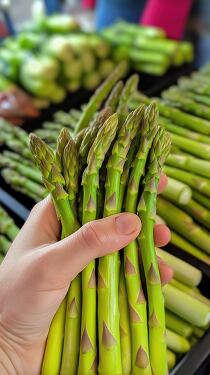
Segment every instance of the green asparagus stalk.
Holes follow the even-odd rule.
[[[185,91],[183,92],[182,90],[182,95],[185,96],[186,96],[194,100],[195,102],[203,104],[207,106],[210,106],[210,100],[209,96],[205,95],[197,94],[193,92],[189,91]]]
[[[192,113],[197,116],[209,120],[210,118],[210,111],[209,107],[203,104],[197,103],[195,103],[192,98],[191,100],[190,98],[183,95],[177,88],[172,87],[167,90],[162,92],[162,97],[173,107],[177,107],[182,109],[187,112]]]
[[[28,178],[21,175],[16,171],[12,169],[8,168],[6,168],[1,171],[1,173],[7,184],[11,185],[14,189],[19,191],[22,192],[27,192],[27,195],[33,199],[36,196],[37,199],[40,200],[46,197],[46,191],[44,187],[40,184],[38,184],[38,183],[28,179]]]
[[[75,128],[76,122],[75,118],[69,113],[67,113],[63,111],[57,111],[54,115],[53,117],[55,121],[62,125],[72,129],[73,130]]]
[[[78,123],[75,131],[76,133],[80,131],[82,129],[88,126],[93,116],[100,107],[102,103],[109,93],[115,84],[125,73],[126,66],[122,62],[104,82],[95,92],[93,96],[92,96],[81,117]]]
[[[162,259],[172,268],[174,277],[181,282],[191,287],[197,286],[201,281],[202,277],[202,274],[200,270],[186,262],[167,252],[161,249],[157,248],[156,250],[158,255]]]
[[[108,97],[105,103],[104,107],[106,108],[109,107],[114,113],[117,109],[117,108],[120,96],[122,92],[123,88],[123,83],[124,82],[120,81],[116,83]]]
[[[199,133],[206,135],[210,135],[210,121],[203,119],[197,117],[187,113],[183,112],[180,110],[176,108],[172,108],[162,101],[158,99],[156,99],[160,115],[169,119],[176,124],[182,127],[191,129],[192,130],[196,132],[198,132],[198,128],[199,129]],[[143,93],[138,92],[132,105],[132,102],[131,104],[132,106],[141,103],[149,104],[151,100],[151,99],[142,94]]]
[[[11,243],[4,235],[0,234],[0,251],[2,254],[6,254],[8,250],[10,247]]]
[[[68,373],[73,375],[77,371],[79,353],[80,333],[81,300],[81,278],[79,274],[71,283],[69,289],[66,299],[65,326],[64,337],[62,360],[60,374]],[[75,212],[76,197],[78,186],[78,158],[75,144],[69,136],[69,132],[63,130],[60,134],[57,144],[56,157],[57,162],[61,169],[65,182],[65,189],[68,195],[69,204],[72,217],[72,220],[65,223],[69,226],[72,222],[72,228],[69,229],[69,234],[71,234],[77,230],[79,226]],[[64,233],[65,237],[68,234]]]
[[[132,359],[131,350],[132,345],[131,342],[131,337],[129,317],[128,301],[125,283],[125,278],[124,273],[122,265],[120,270],[119,293],[119,301],[120,323],[120,344],[121,348],[122,368],[122,375],[129,375],[132,373],[131,366]]]
[[[186,212],[198,222],[202,224],[207,228],[210,229],[210,214],[209,210],[204,207],[195,201],[196,200],[191,199],[187,204],[181,207],[181,208]]]
[[[210,145],[202,143],[192,140],[184,138],[182,136],[175,134],[171,134],[172,141],[174,145],[179,147],[182,150],[186,152],[188,152],[200,158],[210,160]]]
[[[85,74],[83,78],[83,85],[86,90],[94,90],[99,84],[101,80],[101,78],[98,72],[94,71],[92,71],[90,72]]]
[[[208,178],[210,178],[209,163],[209,161],[199,159],[189,155],[185,155],[175,154],[171,153],[168,157],[166,162],[166,166],[167,165],[183,170],[182,169],[195,174]],[[200,147],[202,148],[202,144]]]
[[[188,185],[197,191],[202,193],[207,196],[210,197],[210,181],[206,178],[178,169],[173,167],[165,166],[164,171],[169,177],[174,178]]]
[[[16,225],[14,221],[0,205],[0,233],[6,235],[12,242],[17,235],[19,231],[19,229]]]
[[[180,335],[176,333],[169,329],[166,329],[166,335],[167,347],[171,350],[177,353],[185,353],[189,351],[190,349],[190,343],[187,339]]]
[[[205,304],[193,297],[180,290],[169,284],[163,287],[163,291],[165,299],[165,304],[167,309],[174,313],[189,323],[198,327],[203,327],[207,325],[210,321],[210,308]]]
[[[32,156],[30,150],[28,149],[28,145],[26,148],[20,140],[16,139],[9,139],[6,143],[7,146],[12,150],[18,153],[23,156],[23,157],[27,159],[32,160]]]
[[[138,249],[137,242],[133,241],[124,249],[124,264],[126,285],[128,296],[131,328],[132,350],[132,373],[134,374],[141,373],[146,374],[151,372],[149,361],[148,336],[147,327],[147,318],[146,303],[140,277],[138,259]],[[155,105],[151,104],[146,110],[144,116],[141,128],[141,137],[137,152],[132,165],[126,196],[125,205],[125,210],[130,212],[135,213],[137,209],[138,194],[142,177],[145,172],[145,167],[149,151],[152,145],[153,139],[157,131],[157,119],[158,113]]]
[[[168,226],[182,235],[191,242],[197,246],[208,254],[210,254],[210,237],[208,233],[204,231],[201,227],[194,223],[193,219],[189,215],[185,213],[170,202],[167,201],[160,196],[157,201],[157,211],[160,216],[165,220]]]
[[[192,192],[189,186],[179,181],[169,177],[168,179],[168,183],[166,189],[162,192],[162,196],[174,202],[174,203],[178,203],[182,205],[183,205],[187,204],[190,200],[192,195]]]
[[[186,77],[182,77],[178,80],[178,84],[181,89],[194,92],[200,95],[205,95],[209,96],[210,94],[210,88],[208,83],[197,82],[197,81]]]
[[[170,139],[163,129],[160,129],[156,135],[150,152],[149,163],[145,178],[143,182],[143,192],[138,207],[138,211],[142,224],[142,229],[138,239],[141,250],[143,264],[146,280],[149,310],[149,346],[150,360],[152,371],[156,374],[167,374],[167,368],[166,347],[165,338],[165,317],[164,300],[162,292],[161,284],[156,254],[153,239],[153,230],[155,219],[155,213],[157,190],[161,169],[170,148]]]
[[[197,190],[192,190],[193,195],[193,199],[194,199],[199,203],[209,210],[210,210],[210,199],[202,194],[196,191]]]
[[[173,369],[176,363],[176,356],[173,352],[168,349],[167,350],[167,358],[168,366],[169,370]]]
[[[125,85],[122,91],[121,95],[119,99],[119,103],[117,108],[117,112],[121,114],[122,113],[127,113],[128,107],[128,103],[130,100],[133,94],[137,89],[138,88],[139,76],[135,74],[134,74],[127,80]]]
[[[96,117],[91,124],[86,130],[81,143],[79,150],[80,165],[80,169],[86,165],[88,153],[92,144],[94,141],[98,132],[103,125],[106,120],[110,117],[112,113],[110,109],[109,108],[105,108],[105,109],[99,112]]]
[[[40,173],[38,170],[32,167],[33,168],[30,167],[15,161],[4,155],[1,155],[0,166],[1,167],[6,168],[4,167],[10,168],[18,173],[22,176],[27,178],[30,180],[37,182],[38,184],[42,184],[42,181]]]
[[[205,330],[200,328],[197,328],[197,326],[194,330],[194,335],[197,336],[195,337],[199,339],[203,337],[202,336],[205,334]]]
[[[19,154],[15,152],[7,150],[6,150],[1,154],[4,156],[9,159],[18,163],[34,169],[36,169],[36,168],[33,163],[32,160],[26,159],[24,158]]]
[[[171,243],[175,246],[191,255],[209,265],[210,265],[210,257],[192,244],[173,231],[171,231]]]
[[[179,125],[173,124],[175,123],[170,122],[170,120],[163,117],[160,117],[160,123],[171,133],[173,133],[184,137],[187,139],[195,140],[195,141],[207,144],[210,144],[210,138],[207,136],[199,133],[195,131],[192,131],[186,128]]]
[[[95,140],[88,154],[87,160],[88,164],[84,172],[82,181],[83,189],[83,212],[82,223],[84,224],[97,218],[97,190],[99,187],[99,172],[106,154],[115,136],[117,130],[118,120],[117,115],[115,114],[106,120],[106,121],[99,131]],[[82,375],[95,373],[97,368],[96,367],[97,360],[96,353],[96,306],[95,261],[91,261],[82,273],[82,311],[81,334],[81,338],[80,353],[78,373]],[[90,310],[90,305],[91,307],[91,313]]]
[[[195,289],[190,287],[175,279],[173,279],[170,281],[170,285],[174,286],[175,288],[179,289],[184,292],[190,295],[196,299],[197,299],[208,306],[209,308],[210,306],[210,300],[201,294],[199,290],[199,292],[195,291]]]
[[[188,323],[177,316],[171,312],[167,310],[166,311],[166,326],[167,328],[172,330],[178,334],[186,338],[188,338],[192,335],[193,331],[193,326]]]
[[[35,135],[31,133],[30,142],[31,150],[37,165],[41,171],[46,188],[51,193],[57,213],[62,225],[62,237],[68,236],[80,227],[79,226],[72,205],[74,202],[77,189],[77,173],[76,150],[73,142],[67,130],[61,132],[58,142],[56,156],[50,148]],[[79,309],[74,298],[74,304],[77,307],[70,305],[69,297],[70,293],[68,293],[68,297],[64,299],[60,306],[51,323],[46,346],[42,367],[42,375],[48,375],[58,374],[60,370],[61,360],[63,345],[64,328],[66,307],[69,314],[71,315],[71,306],[75,310]],[[78,284],[79,278],[77,277],[71,285],[70,290],[72,290],[72,285]],[[65,170],[65,178],[62,176],[62,171],[64,175]],[[74,355],[75,361],[77,360],[76,355]],[[73,182],[68,178],[72,177]],[[65,169],[67,165],[69,170]]]
[[[98,370],[101,375],[120,375],[122,371],[120,341],[118,299],[119,271],[119,253],[114,253],[99,259],[98,278],[98,319],[99,341],[99,366]],[[104,217],[120,212],[119,201],[120,180],[128,151],[132,141],[138,131],[143,114],[144,107],[141,106],[129,114],[125,122],[119,132],[118,137],[113,146],[111,155],[107,164],[107,172],[105,192]]]

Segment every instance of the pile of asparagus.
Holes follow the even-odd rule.
[[[19,229],[16,225],[14,221],[5,210],[1,205],[0,208],[0,263],[1,263],[9,248],[12,242],[18,233]]]
[[[209,64],[198,72],[192,74],[191,78],[181,78],[178,83],[178,86],[170,88],[161,94],[163,99],[155,99],[160,113],[160,122],[164,128],[170,132],[172,141],[172,149],[166,161],[166,165],[163,170],[169,178],[169,183],[167,188],[157,202],[157,212],[163,219],[171,229],[172,233],[171,243],[196,257],[206,263],[210,265],[210,236],[209,232],[210,224],[210,172],[210,119],[209,115],[210,107],[208,101],[210,98],[207,93],[207,89],[208,85],[207,80],[210,75],[209,70]],[[141,94],[137,94],[138,98],[131,104],[131,108],[135,108],[140,103],[144,103],[149,104],[152,100]]]
[[[14,37],[7,38],[0,48],[0,74],[10,80],[11,82],[19,84],[34,97],[34,103],[39,107],[47,107],[51,102],[56,103],[62,102],[68,92],[74,92],[82,88],[89,90],[95,89],[101,81],[105,79],[113,69],[115,64],[112,60],[110,44],[94,33],[85,33],[78,29],[78,24],[72,20],[72,16],[60,15],[43,19],[29,31],[23,31]]]
[[[113,55],[114,60],[119,61],[126,58],[130,63],[132,68],[137,71],[157,75],[162,75],[167,71],[170,66],[174,65],[179,66],[185,63],[193,61],[193,48],[190,42],[179,42],[171,39],[167,39],[166,36],[165,31],[162,29],[131,24],[124,21],[119,21],[112,26],[102,31],[102,36],[110,43],[114,46]]]
[[[202,294],[198,287],[202,280],[202,275],[201,271],[171,254],[161,249],[156,249],[158,256],[168,264],[173,270],[173,278],[168,285],[163,286],[164,299],[165,298],[166,329],[167,353],[169,369],[173,368],[182,355],[189,351],[192,346],[194,346],[209,328],[209,323],[205,324],[203,318],[205,319],[207,311],[209,311],[210,305],[210,300],[203,295]]]
[[[76,231],[81,225],[97,218],[104,217],[124,211],[138,212],[142,222],[142,229],[138,240],[128,245],[121,254],[117,253],[103,257],[96,262],[92,261],[72,282],[67,295],[53,319],[48,336],[41,374],[89,374],[93,373],[108,374],[136,373],[137,371],[151,374],[151,367],[156,374],[167,374],[167,356],[165,336],[165,316],[164,303],[157,260],[153,240],[157,188],[162,166],[170,148],[170,139],[166,131],[158,126],[158,112],[154,103],[149,106],[140,105],[136,110],[129,113],[127,104],[136,88],[138,79],[134,75],[124,84],[119,80],[124,69],[122,64],[99,89],[86,106],[76,128],[76,135],[73,139],[65,128],[60,132],[55,151],[35,134],[30,135],[31,151],[40,170],[46,189],[51,195],[62,226],[62,237],[66,237]],[[147,317],[146,299],[142,285],[138,259],[138,245],[142,250],[142,259],[146,281],[149,313]]]

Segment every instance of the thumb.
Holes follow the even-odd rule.
[[[50,245],[47,263],[47,269],[51,272],[62,273],[62,275],[66,280],[71,281],[90,261],[94,259],[122,249],[124,247],[138,236],[141,228],[141,222],[137,215],[129,213],[123,213],[87,223],[72,235],[52,245]]]

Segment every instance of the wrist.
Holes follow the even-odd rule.
[[[30,375],[39,375],[41,370],[41,362],[37,361],[37,358],[42,358],[44,352],[44,348],[45,342],[43,338],[35,342],[28,342],[13,334],[3,326],[0,321],[0,375],[24,375],[30,373]]]

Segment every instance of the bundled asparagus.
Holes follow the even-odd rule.
[[[127,107],[128,100],[136,89],[136,77],[131,78],[124,87],[120,96],[121,83],[113,86],[120,77],[124,69],[123,65],[105,83],[91,99],[79,121],[79,129],[84,129],[75,138],[77,145],[78,155],[76,149],[76,145],[67,130],[61,131],[57,143],[56,153],[35,135],[31,135],[31,149],[42,175],[47,191],[51,193],[58,217],[61,221],[63,237],[74,232],[79,226],[77,217],[80,209],[82,224],[101,216],[108,216],[122,211],[124,201],[126,210],[136,212],[138,199],[142,189],[142,178],[146,169],[146,176],[143,181],[143,194],[148,211],[144,214],[141,210],[143,204],[139,205],[144,231],[153,227],[149,217],[149,209],[155,210],[157,186],[161,168],[169,147],[169,141],[164,129],[158,130],[157,119],[158,114],[155,105],[147,107],[141,105],[135,110],[128,114]],[[136,241],[125,249],[124,262],[121,263],[121,278],[120,274],[120,258],[118,253],[111,254],[89,264],[81,274],[71,283],[68,294],[52,321],[48,337],[42,369],[42,374],[93,374],[97,372],[106,375],[110,374],[133,373],[151,374],[151,367],[160,374],[166,373],[167,367],[166,346],[163,335],[164,325],[164,312],[163,305],[157,307],[152,298],[154,287],[148,285],[150,318],[147,318],[146,303],[138,267],[138,246]],[[151,231],[150,235],[150,252],[143,261],[147,278],[147,262],[151,261],[159,279],[153,244],[153,235]],[[154,346],[159,330],[161,345],[159,359],[154,353]],[[151,327],[154,315],[153,307],[162,328]],[[137,277],[130,279],[129,270],[133,261]],[[79,186],[79,208],[75,204],[77,197],[77,181],[82,182]],[[144,313],[144,324],[136,323],[137,311],[141,320]],[[155,180],[154,191],[148,192],[148,188],[152,186],[153,176]],[[162,299],[160,283],[155,288]],[[98,275],[98,284],[96,289],[95,279],[96,271]],[[149,344],[147,329],[148,323],[150,327]],[[99,361],[97,364],[97,350],[99,354]],[[113,115],[111,109],[118,112]],[[98,291],[98,301],[96,297],[96,290]],[[135,296],[139,298],[136,304]],[[78,116],[77,111],[73,116]]]
[[[138,71],[156,75],[162,75],[166,72],[170,65],[180,65],[186,62],[192,61],[193,57],[193,52],[191,44],[187,42],[178,42],[170,39],[166,39],[166,36],[164,30],[156,28],[139,26],[120,21],[102,31],[102,35],[107,41],[113,45],[113,56],[116,61],[120,61],[122,59],[128,59],[132,67]]]

